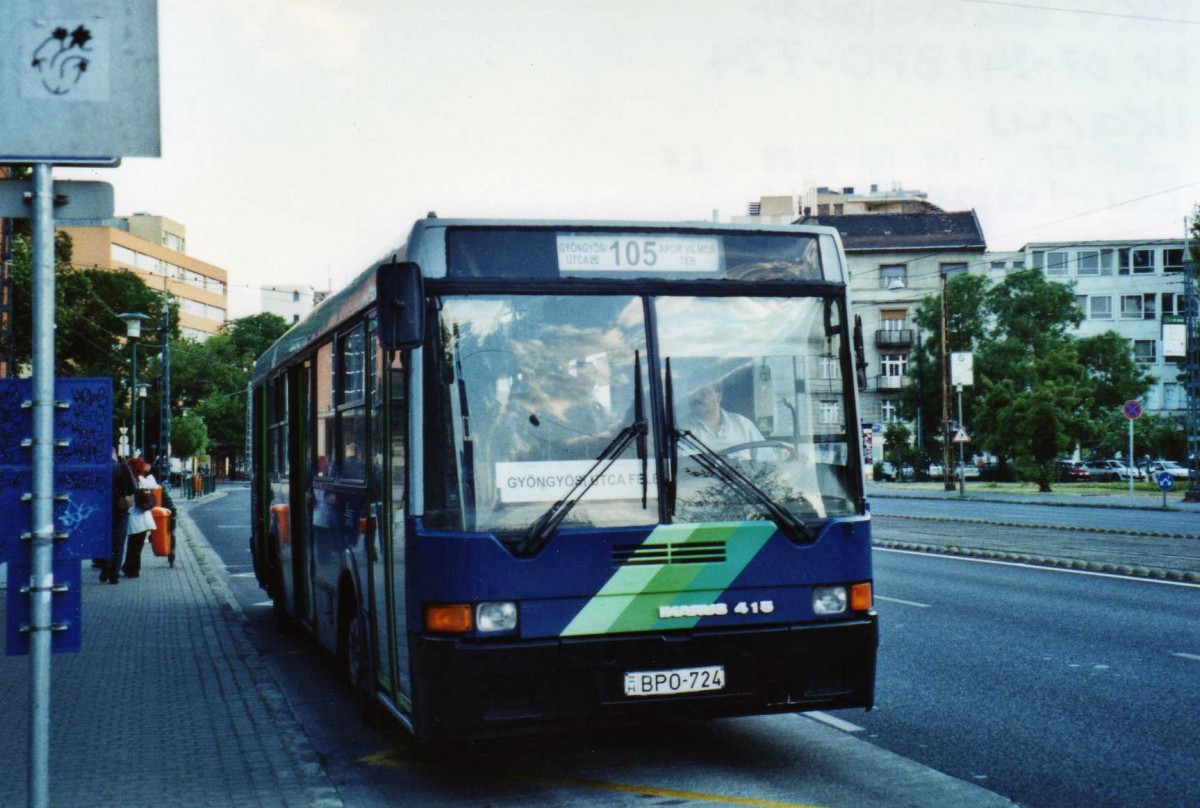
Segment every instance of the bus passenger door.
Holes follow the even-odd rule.
[[[303,518],[291,520],[290,528],[291,560],[284,574],[289,581],[289,589],[293,597],[294,614],[299,621],[311,625],[311,576],[310,567],[309,494],[311,482],[312,443],[310,433],[309,377],[311,370],[311,361],[289,370],[289,409],[291,416],[289,459],[291,485],[289,505],[291,513],[303,515]]]
[[[387,411],[383,353],[378,345],[376,322],[371,320],[367,342],[370,391],[369,426],[370,454],[367,473],[368,500],[367,504],[368,524],[364,539],[366,543],[366,561],[367,601],[374,633],[372,654],[377,687],[394,697],[394,677],[393,628],[390,617],[389,600],[389,570],[392,550],[390,532],[387,525],[387,509],[383,494],[386,483],[386,472],[384,467]]]

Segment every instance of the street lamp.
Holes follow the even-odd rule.
[[[141,334],[141,321],[150,319],[147,315],[140,313],[123,313],[116,316],[125,321],[127,330],[127,337],[132,349],[132,359],[130,379],[132,451],[136,453],[140,444],[136,418],[137,406],[137,342]]]
[[[146,438],[145,429],[145,414],[147,391],[150,385],[144,382],[139,382],[136,386],[137,390],[138,406],[139,408],[137,413],[138,421],[138,436],[144,442]],[[145,457],[144,446],[138,446],[134,448],[138,456]]]

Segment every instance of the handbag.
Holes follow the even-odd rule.
[[[123,513],[128,512],[134,504],[135,498],[135,494],[129,494],[127,495],[122,495],[117,497],[116,502],[116,507],[119,513]]]
[[[134,498],[134,502],[139,509],[143,511],[151,511],[156,505],[156,500],[151,490],[140,488],[135,493]]]

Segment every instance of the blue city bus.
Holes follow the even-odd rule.
[[[872,707],[878,630],[873,606],[869,511],[865,502],[846,264],[838,233],[830,228],[681,223],[451,220],[432,217],[416,222],[405,244],[319,305],[257,360],[251,387],[252,552],[257,579],[273,600],[278,621],[310,632],[340,660],[367,716],[395,715],[424,743],[653,718],[691,718]]]

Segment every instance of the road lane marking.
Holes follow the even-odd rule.
[[[257,608],[270,607],[274,606],[273,601],[267,600],[251,604],[251,608]]]
[[[808,718],[849,733],[865,731],[864,728],[838,718],[821,711],[812,711],[803,714]]]
[[[1054,573],[1062,573],[1114,579],[1134,583],[1153,584],[1200,589],[1200,584],[1182,581],[1176,581],[1084,570],[1079,570],[1048,566],[1030,563],[978,558],[917,550],[908,550],[875,546],[872,551],[922,556],[954,561],[1007,566]]]
[[[255,576],[255,572],[245,572],[243,573],[233,573],[228,577],[235,578],[250,578]]]
[[[1186,653],[1180,652],[1173,652],[1172,655],[1178,657],[1196,661],[1200,661],[1200,655]]]
[[[689,800],[703,802],[761,808],[818,808],[810,804],[705,793],[658,787],[604,781],[531,775],[517,775],[509,773],[497,772],[511,781],[542,784],[634,794],[641,796]],[[358,762],[372,765],[399,768],[409,768],[421,766],[420,762],[403,756],[412,753],[411,747],[394,747],[359,758]]]
[[[933,605],[900,599],[876,595],[875,598],[877,600],[911,606],[919,608],[932,608]]]

